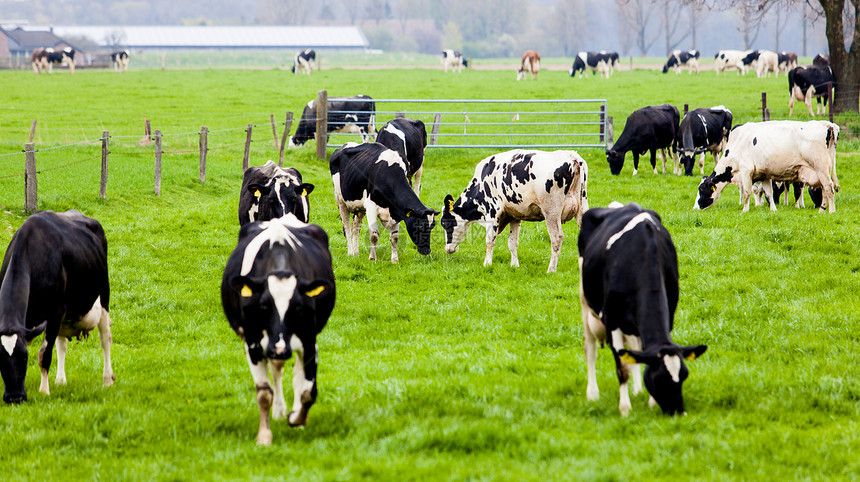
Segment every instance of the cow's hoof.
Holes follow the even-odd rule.
[[[275,404],[272,409],[272,415],[273,419],[277,420],[281,420],[286,416],[287,412],[287,408],[285,402],[280,404]]]
[[[116,377],[113,373],[108,376],[104,376],[103,379],[104,386],[108,387],[112,386],[116,379]]]
[[[620,412],[623,417],[627,417],[629,414],[631,410],[631,406],[628,402],[627,404],[619,404],[619,410]]]
[[[657,404],[656,400],[652,397],[654,396],[649,396],[648,405],[650,408],[654,408]]]
[[[595,387],[591,387],[587,388],[587,400],[592,401],[598,400],[599,398],[599,390]]]
[[[257,437],[257,441],[256,441],[258,445],[264,445],[266,446],[271,445],[272,439],[272,434],[271,430],[267,429],[263,430],[261,429],[258,433]]]
[[[291,427],[297,427],[304,426],[307,421],[307,410],[300,410],[299,412],[291,411],[288,416],[288,422]]]

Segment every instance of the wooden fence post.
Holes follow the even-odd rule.
[[[102,142],[101,170],[100,187],[100,196],[102,200],[106,199],[106,188],[108,177],[108,166],[109,144],[109,131],[103,131]]]
[[[208,150],[208,129],[206,126],[202,126],[201,129],[199,141],[199,178],[201,183],[205,183],[206,171],[206,158]]]
[[[317,146],[316,153],[318,158],[323,159],[327,159],[326,151],[328,136],[328,126],[327,91],[325,90],[318,90],[316,129],[316,138]]]
[[[30,131],[29,136],[29,142],[32,143],[34,142],[35,130],[36,130],[37,120],[33,120]]]
[[[37,210],[37,184],[36,171],[35,146],[33,142],[25,144],[25,153],[26,157],[25,162],[25,210],[31,213]]]
[[[160,130],[155,130],[155,160],[154,183],[154,191],[156,196],[160,196],[161,186],[162,141],[161,132]]]
[[[440,127],[441,120],[442,114],[437,112],[434,116],[434,120],[432,129],[431,134],[430,145],[437,145],[437,139]]]
[[[286,146],[293,118],[293,112],[286,112],[285,126],[281,140],[279,151],[279,166],[283,168],[284,154],[284,150]]]
[[[770,119],[768,119],[767,104],[767,96],[766,92],[762,92],[761,94],[762,114],[762,121],[766,121]]]
[[[270,114],[270,119],[273,135],[274,141],[274,145],[276,149],[279,149],[279,141],[276,129],[274,114]]]
[[[249,165],[250,149],[251,140],[252,136],[252,131],[253,125],[249,123],[246,133],[247,133],[246,137],[242,168],[243,172],[248,169]]]
[[[605,144],[606,140],[605,136],[606,124],[606,108],[605,104],[600,104],[600,112],[599,141],[601,144]]]
[[[611,148],[614,143],[614,122],[612,116],[607,116],[607,148]]]

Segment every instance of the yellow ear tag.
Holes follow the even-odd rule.
[[[406,217],[410,217],[410,212],[407,212],[406,215]]]
[[[307,189],[304,189],[302,192],[301,196],[305,197],[308,196],[308,192]]]
[[[325,287],[323,286],[317,286],[319,287],[313,289],[306,292],[305,295],[309,297],[315,297],[322,293],[325,289]]]
[[[621,361],[622,361],[629,364],[636,364],[638,363],[633,356],[632,357],[629,353],[625,353],[620,357]]]
[[[258,198],[261,197],[261,193],[260,190],[256,190],[255,188],[254,195],[254,196]]]
[[[715,186],[712,186],[712,192],[715,192],[715,188],[716,190]]]
[[[241,296],[244,297],[251,297],[253,293],[252,292],[252,291],[248,285],[244,285],[242,289],[241,290]]]
[[[696,355],[695,352],[692,352],[686,356],[685,359],[689,361],[695,360],[696,359]]]
[[[449,210],[453,210],[453,207],[455,203],[455,202],[453,199],[448,202]]]

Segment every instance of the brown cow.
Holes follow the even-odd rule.
[[[523,55],[521,61],[521,66],[518,70],[517,81],[525,78],[527,72],[531,72],[531,79],[535,81],[540,69],[540,56],[538,52],[532,50],[528,50]]]

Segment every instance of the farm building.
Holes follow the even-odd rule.
[[[5,28],[0,25],[0,66],[23,65],[29,66],[29,61],[32,51],[37,48],[46,48],[50,47],[59,50],[69,47],[81,51],[79,47],[59,36],[48,27],[37,29],[25,29],[19,26]]]

